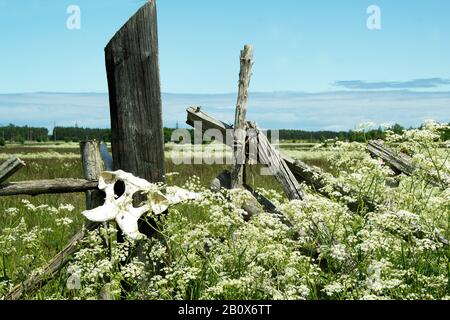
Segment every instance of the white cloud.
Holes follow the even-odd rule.
[[[402,91],[380,92],[333,92],[309,94],[289,92],[285,93],[250,93],[248,119],[256,122],[263,128],[295,128],[307,130],[346,130],[357,127],[359,123],[370,121],[380,124],[397,122],[407,126],[417,126],[427,119],[445,122],[450,120],[450,92],[416,92]],[[52,128],[54,121],[59,125],[77,125],[91,127],[110,127],[109,111],[107,94],[34,93],[36,94],[18,94],[0,95],[0,124],[37,125]],[[218,118],[230,123],[234,122],[234,112],[236,100],[236,94],[203,95],[199,94],[163,94],[163,113],[166,126],[174,127],[177,121],[182,126],[186,119],[186,107],[191,106],[202,106],[205,111]]]

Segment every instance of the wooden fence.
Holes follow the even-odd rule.
[[[98,188],[98,181],[100,173],[106,170],[123,170],[152,182],[163,182],[165,173],[161,94],[159,72],[157,20],[155,0],[145,4],[115,35],[105,49],[106,68],[108,80],[112,134],[112,157],[108,152],[106,145],[96,141],[87,141],[80,144],[81,157],[83,165],[84,179],[61,179],[4,183],[26,164],[17,157],[13,157],[0,166],[0,196],[31,195],[86,192],[86,208],[92,209],[102,205],[104,201],[104,195]],[[217,191],[223,188],[243,188],[251,192],[255,199],[266,211],[278,216],[283,223],[292,226],[288,219],[279,212],[274,204],[247,185],[245,179],[245,172],[247,164],[249,139],[257,139],[258,151],[257,159],[260,163],[269,167],[270,171],[277,179],[289,199],[308,201],[301,184],[304,183],[317,193],[331,199],[334,191],[359,199],[356,203],[347,205],[355,214],[376,209],[377,205],[349,186],[333,185],[330,191],[326,177],[319,171],[300,161],[287,157],[274,148],[258,126],[246,120],[249,87],[253,62],[253,48],[246,45],[240,57],[241,66],[234,127],[229,125],[204,113],[199,106],[187,108],[187,124],[194,126],[194,122],[201,122],[203,131],[214,129],[220,131],[224,137],[233,133],[233,139],[227,139],[234,152],[234,164],[231,172],[223,172],[213,183],[213,189]],[[62,269],[77,250],[77,245],[85,236],[87,231],[97,229],[101,224],[87,222],[84,228],[77,233],[62,251],[49,261],[43,272],[30,278],[14,288],[5,298],[12,300],[20,299],[23,295],[39,288]],[[410,158],[405,155],[396,153],[379,142],[370,142],[367,150],[374,156],[382,159],[398,173],[412,175],[415,169]],[[250,216],[256,212],[254,207],[248,206],[243,209],[249,211]],[[448,240],[438,235],[439,241],[448,246]]]

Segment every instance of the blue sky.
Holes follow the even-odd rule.
[[[450,91],[450,0],[347,0],[343,1],[329,0],[308,1],[304,0],[226,0],[158,0],[158,12],[162,90],[170,93],[211,94],[236,92],[239,67],[239,52],[246,42],[255,46],[255,62],[251,88],[251,92],[266,92],[289,91],[315,93],[342,91],[357,92],[365,89],[378,92],[384,108],[388,105],[395,107],[395,101],[386,102],[384,98],[390,90],[408,90],[425,93]],[[0,0],[0,31],[2,42],[0,52],[0,108],[8,100],[1,94],[43,92],[107,92],[107,85],[104,64],[104,47],[112,36],[145,1],[141,0]],[[381,8],[382,30],[369,30],[366,25],[367,7],[374,4]],[[81,8],[81,30],[66,29],[67,7],[73,3]],[[3,107],[0,111],[0,123],[21,120]],[[266,127],[283,126],[283,121],[275,122],[271,120]],[[323,108],[329,108],[334,101],[323,98]],[[442,116],[440,111],[429,116]],[[300,110],[309,106],[298,104]],[[430,108],[445,108],[440,104]],[[446,108],[450,109],[450,100]]]

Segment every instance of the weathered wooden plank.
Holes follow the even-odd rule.
[[[234,129],[234,166],[232,172],[232,187],[237,188],[242,187],[244,183],[245,173],[245,167],[246,157],[245,153],[246,149],[246,118],[248,102],[248,92],[252,73],[253,57],[253,47],[248,45],[247,44],[241,52],[240,61],[239,89],[236,109]]]
[[[258,138],[258,154],[261,164],[267,165],[272,175],[278,180],[287,196],[291,200],[306,200],[306,196],[302,190],[300,185],[279,152],[270,143],[268,139],[258,127],[254,127],[253,130],[255,130]]]
[[[233,126],[221,121],[214,118],[202,111],[200,107],[191,106],[187,108],[187,119],[186,123],[194,128],[194,123],[197,122],[201,123],[203,132],[212,129],[219,130],[224,136],[228,132],[233,132]]]
[[[112,146],[114,170],[120,169],[152,182],[163,182],[165,173],[164,160],[164,146],[160,81],[156,0],[151,0],[141,7],[137,12],[116,34],[105,48],[105,57],[109,91],[110,109],[112,132]]]
[[[394,151],[394,150],[384,145],[383,141],[369,141],[368,146],[368,150],[372,155],[381,159],[398,174],[402,173],[408,176],[412,176],[415,170],[420,169],[415,167],[412,163],[412,158],[404,153]],[[444,189],[447,187],[450,180],[450,176],[446,175],[442,176],[438,176],[438,174],[427,171],[426,178],[427,182],[436,187]]]
[[[48,263],[40,274],[31,277],[22,283],[16,286],[5,296],[5,300],[17,300],[27,294],[37,290],[44,285],[60,271],[67,263],[71,258],[71,257],[78,249],[78,245],[82,239],[83,240],[87,233],[87,231],[92,231],[99,227],[99,223],[92,223],[74,236],[66,247],[54,257]]]
[[[5,196],[26,195],[37,196],[35,195],[50,194],[77,193],[85,192],[91,190],[96,190],[98,187],[98,181],[91,181],[80,179],[55,179],[53,180],[44,180],[30,181],[16,182],[0,185],[0,197]]]
[[[379,141],[370,141],[368,144],[368,149],[371,154],[382,159],[388,165],[395,171],[398,173],[403,173],[409,176],[413,174],[415,168],[411,164],[411,157],[408,156],[402,153],[398,153],[391,149],[383,145],[383,143]]]
[[[85,179],[91,181],[98,181],[102,172],[106,170],[108,165],[112,168],[112,159],[107,149],[106,144],[96,140],[81,142],[80,145],[84,175]],[[106,193],[100,190],[92,190],[86,192],[86,209],[91,210],[103,205],[105,203]],[[103,246],[107,251],[110,246],[110,240],[108,236],[103,236]],[[89,228],[95,226],[99,227],[100,224],[85,219],[85,225]],[[101,224],[106,229],[108,229],[109,222],[104,222]],[[108,289],[103,289],[106,296],[111,297]],[[84,235],[79,232],[79,236],[84,237]]]
[[[102,159],[104,163],[105,170],[108,171],[112,171],[113,169],[113,159],[111,154],[110,154],[107,146],[106,143],[102,142],[100,145],[100,154]]]
[[[365,208],[370,211],[375,210],[376,206],[367,196],[362,195],[353,188],[349,186],[345,187],[341,185],[333,185],[333,191],[329,192],[326,188],[327,184],[327,179],[321,171],[299,160],[295,160],[285,155],[282,157],[296,178],[300,182],[304,182],[316,192],[328,198],[333,198],[332,194],[335,190],[343,196],[347,196],[358,199],[357,201],[352,203],[348,203],[347,206],[352,212],[359,212]]]
[[[208,130],[209,131],[219,131],[223,134],[224,144],[225,144],[233,149],[234,133],[233,126],[231,125],[216,119],[205,113],[201,109],[201,107],[187,107],[187,119],[186,124],[196,129],[196,124],[201,125],[202,133],[206,134]]]
[[[5,181],[19,170],[25,166],[26,164],[22,160],[15,156],[13,156],[2,164],[0,166],[0,183],[4,182]]]

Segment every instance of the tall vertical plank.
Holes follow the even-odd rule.
[[[105,48],[106,67],[108,80],[112,134],[112,148],[114,169],[120,169],[152,182],[163,182],[165,173],[164,162],[164,144],[162,118],[162,108],[159,67],[156,1],[152,0],[144,5],[117,33]]]

